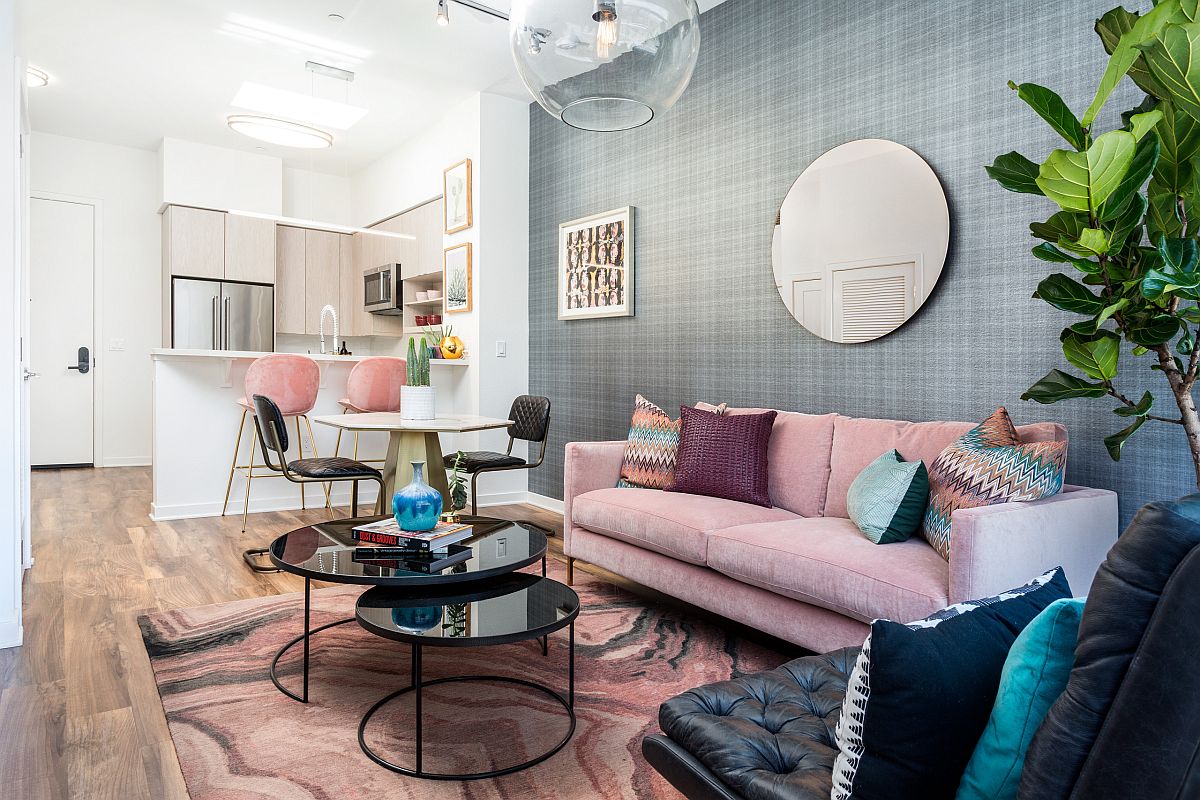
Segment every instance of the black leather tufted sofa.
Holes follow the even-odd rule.
[[[1200,493],[1179,501],[1146,505],[1110,551],[1089,592],[1070,682],[1032,740],[1022,777],[1019,800],[1195,800],[1200,793]],[[665,735],[647,735],[642,748],[647,761],[690,800],[826,800],[830,797],[832,768],[837,751],[835,733],[847,679],[859,649],[849,648],[826,654],[797,659],[777,669],[700,687],[669,700],[660,707],[659,723]]]

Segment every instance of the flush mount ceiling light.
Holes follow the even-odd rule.
[[[339,130],[348,130],[366,115],[368,109],[251,82],[244,82],[230,104],[237,108],[253,111],[269,117],[276,117]]]
[[[26,84],[30,87],[37,87],[46,86],[49,82],[49,75],[45,71],[31,65],[27,65],[26,72]]]
[[[254,139],[282,146],[309,149],[321,149],[331,147],[335,138],[325,131],[305,125],[275,118],[255,115],[232,115],[227,118],[227,125],[234,131]]]
[[[641,127],[673,106],[689,84],[697,60],[700,42],[699,11],[695,0],[515,0],[510,16],[471,0],[438,0],[438,22],[448,24],[448,2],[455,2],[491,16],[509,20],[510,45],[516,67],[527,89],[545,110],[568,125],[588,131],[611,132]]]

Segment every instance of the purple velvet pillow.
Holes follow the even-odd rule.
[[[770,411],[759,414],[722,415],[688,406],[680,406],[682,424],[674,480],[664,491],[710,496],[770,507],[767,452],[776,412]]]

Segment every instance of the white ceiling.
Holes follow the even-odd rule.
[[[455,5],[448,29],[434,25],[435,0],[18,0],[24,57],[51,75],[51,85],[29,90],[33,130],[153,150],[164,136],[282,156],[289,166],[347,175],[388,152],[476,92],[489,91],[529,100],[512,64],[504,23]],[[298,151],[254,142],[226,128],[231,99],[245,80],[367,107],[370,113],[348,132],[335,132],[335,147],[321,151]],[[347,67],[357,74],[352,84],[311,75],[303,66],[310,59]],[[492,0],[489,5],[507,11],[512,0]],[[699,0],[702,12],[724,0]],[[331,21],[330,13],[342,14],[344,22]]]

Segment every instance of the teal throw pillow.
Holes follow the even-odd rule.
[[[1005,662],[995,704],[985,730],[974,751],[957,791],[956,800],[1015,800],[1027,750],[1034,735],[1051,707],[1065,689],[1073,665],[1079,625],[1084,609],[1084,599],[1061,599],[1052,603],[1031,622],[1016,639]]]
[[[926,468],[922,461],[905,462],[896,449],[882,455],[862,470],[848,489],[847,502],[849,516],[867,538],[878,545],[906,540],[921,527],[929,493],[929,482]]]

